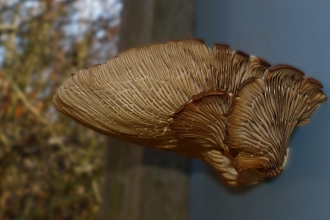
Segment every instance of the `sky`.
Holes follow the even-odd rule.
[[[115,17],[110,25],[118,25],[120,21],[120,17],[119,17],[122,6],[121,0],[78,0],[73,5],[72,9],[74,12],[72,15],[70,23],[65,27],[65,31],[67,32],[67,36],[73,36],[80,41],[83,36],[88,26],[81,21],[83,20],[94,21],[101,17],[102,18]],[[18,23],[29,16],[28,11],[32,11],[34,16],[42,12],[42,9],[39,1],[27,0],[23,4],[19,12]],[[4,24],[8,25],[12,25],[15,23],[13,18],[16,15],[11,11],[7,12],[9,13],[4,13],[2,19]],[[0,0],[0,7],[13,5],[20,0]],[[0,68],[4,62],[6,50],[4,46],[0,46]],[[0,45],[7,40],[9,35],[0,35]],[[100,30],[95,37],[101,37],[105,34]],[[59,3],[63,0],[58,0]]]

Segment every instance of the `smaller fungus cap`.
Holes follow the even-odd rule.
[[[283,65],[279,65],[270,68],[265,72],[264,79],[260,78],[251,78],[242,84],[234,103],[233,108],[228,112],[226,116],[228,120],[227,127],[229,135],[226,141],[227,145],[238,153],[234,163],[235,168],[239,173],[244,170],[255,169],[262,170],[269,177],[279,174],[283,169],[287,157],[289,138],[295,126],[305,124],[313,112],[317,107],[327,99],[324,93],[320,90],[322,87],[320,83],[315,80],[305,77],[302,72],[292,67]]]

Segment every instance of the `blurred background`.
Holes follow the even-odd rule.
[[[122,5],[120,1],[104,1],[14,0],[0,0],[0,139],[0,219],[94,219],[98,212],[102,198],[101,194],[104,180],[104,169],[105,159],[104,152],[107,146],[107,138],[81,126],[56,111],[52,103],[52,98],[56,90],[70,74],[82,67],[105,61],[117,53],[118,30]]]
[[[0,219],[182,219],[186,219],[188,215],[188,159],[165,152],[151,150],[112,140],[80,125],[57,112],[51,101],[56,90],[71,74],[81,68],[106,61],[122,50],[134,46],[192,37],[194,32],[194,0],[143,0],[139,1],[99,0],[0,0]]]
[[[330,105],[328,101],[317,110],[307,125],[297,129],[290,142],[291,153],[287,168],[278,178],[255,186],[231,188],[225,187],[221,184],[214,170],[198,160],[192,160],[167,152],[142,147],[110,139],[80,125],[60,114],[53,108],[52,99],[55,91],[71,74],[81,68],[106,61],[124,49],[140,45],[194,37],[203,38],[210,47],[215,43],[229,44],[233,50],[239,50],[265,58],[271,64],[285,63],[299,68],[309,76],[318,79],[324,86],[325,93],[329,95],[330,81],[328,66],[330,54],[330,2],[322,0],[313,1],[285,0],[272,1],[266,0],[239,1],[221,0],[20,0],[0,0],[0,219],[80,219],[121,220],[148,219],[152,220],[179,219],[329,219],[330,190],[329,159],[330,152],[329,143]]]

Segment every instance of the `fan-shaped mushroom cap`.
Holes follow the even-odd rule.
[[[237,151],[238,155],[235,159],[235,167],[238,172],[245,170],[254,169],[263,170],[267,176],[271,177],[277,175],[282,171],[287,157],[289,138],[295,126],[306,123],[314,110],[327,99],[323,92],[319,89],[323,88],[320,83],[304,76],[302,72],[290,66],[279,65],[271,68],[266,71],[264,76],[264,80],[260,78],[252,78],[243,83],[240,88],[232,110],[227,113],[229,138],[226,142],[230,148]]]
[[[231,154],[231,150],[223,141],[226,134],[226,123],[227,121],[223,114],[227,112],[230,107],[233,103],[235,97],[232,93],[228,93],[224,90],[218,89],[213,89],[202,92],[192,97],[193,98],[181,107],[172,115],[173,121],[170,125],[171,130],[179,137],[181,141],[178,149],[184,147],[185,152],[194,152],[196,157],[199,157],[213,166],[219,173],[224,183],[232,185],[254,183],[261,181],[264,177],[264,174],[257,171],[250,170],[240,174],[233,168],[233,162],[234,158]]]
[[[241,52],[231,51],[227,45],[215,45],[211,51],[201,40],[185,40],[134,48],[123,52],[106,63],[83,69],[72,75],[57,92],[54,98],[55,108],[87,127],[109,136],[141,145],[169,150],[191,157],[197,157],[207,162],[217,170],[225,183],[233,185],[260,182],[266,175],[271,176],[280,170],[280,164],[284,160],[288,138],[294,126],[306,123],[310,115],[326,98],[320,90],[320,84],[308,78],[304,78],[299,72],[292,74],[292,68],[277,68],[268,69],[269,64],[258,57],[247,55]],[[271,122],[276,123],[273,135],[269,138],[259,126],[271,126]],[[261,146],[266,156],[259,156],[260,152],[254,149]],[[253,134],[246,129],[257,129],[259,133]],[[284,120],[294,120],[289,122],[278,121],[277,114]],[[265,81],[262,76],[266,70]],[[262,101],[257,98],[261,93]],[[281,141],[272,139],[281,137]],[[286,124],[278,127],[278,123]],[[250,142],[246,144],[246,136]],[[263,120],[258,120],[261,114]],[[269,140],[271,144],[263,143]],[[248,155],[255,155],[252,159]]]

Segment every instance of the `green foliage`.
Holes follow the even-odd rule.
[[[70,119],[58,113],[53,106],[52,99],[56,90],[70,74],[78,69],[104,60],[114,55],[115,51],[113,44],[116,38],[117,28],[116,20],[119,14],[114,13],[110,16],[82,16],[77,20],[72,19],[82,12],[82,8],[90,6],[78,7],[85,1],[59,1],[55,0],[15,1],[0,2],[0,46],[0,59],[2,63],[0,68],[0,219],[95,219],[101,202],[100,187],[103,181],[104,157],[104,151],[107,144],[106,138],[74,122]],[[114,6],[117,2],[108,3],[104,0],[104,5],[110,4]],[[75,24],[79,31],[70,30]]]

